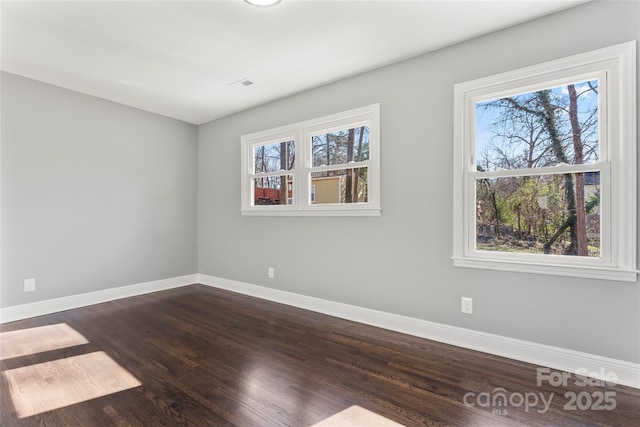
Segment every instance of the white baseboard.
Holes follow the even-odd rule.
[[[640,364],[600,356],[591,354],[457,327],[307,296],[202,274],[182,276],[43,301],[4,308],[0,310],[0,323],[4,323],[53,313],[119,299],[198,283],[345,319],[465,348],[479,351],[568,372],[586,371],[596,378],[613,373],[618,377],[616,383],[640,389]]]
[[[479,351],[567,372],[578,373],[600,379],[613,373],[617,376],[617,384],[636,388],[640,388],[640,364],[600,356],[591,354],[467,329],[365,308],[331,301],[202,274],[198,274],[198,283],[333,316],[465,348]]]
[[[119,299],[197,283],[198,274],[183,276],[148,282],[125,286],[87,293],[52,299],[8,307],[0,309],[0,323],[4,323],[53,313]]]

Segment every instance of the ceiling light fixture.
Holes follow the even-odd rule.
[[[254,6],[259,7],[264,7],[273,6],[279,3],[280,3],[281,0],[243,0],[247,3]]]

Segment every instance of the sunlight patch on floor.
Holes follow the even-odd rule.
[[[0,332],[0,360],[4,360],[17,357],[23,356],[80,345],[89,343],[82,335],[65,323],[56,324],[12,331]]]
[[[10,395],[18,418],[23,418],[103,396],[136,387],[142,385],[138,380],[103,352],[95,352],[4,371],[2,374],[7,382]]]
[[[356,405],[354,405],[338,413],[315,424],[311,427],[391,427],[403,427],[403,425],[395,422],[375,413]]]

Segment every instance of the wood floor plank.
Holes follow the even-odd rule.
[[[4,426],[167,426],[309,427],[356,405],[403,426],[640,426],[640,390],[617,385],[588,387],[578,386],[573,375],[566,386],[536,385],[537,366],[409,336],[200,285],[194,285],[1,325],[0,334],[12,340],[1,366],[0,423]],[[25,395],[47,389],[47,381],[57,381],[58,396],[50,399],[69,403],[60,407],[49,407],[40,401],[31,416],[25,410]],[[607,392],[616,406],[614,410],[568,409],[566,393],[582,397],[581,405]],[[120,391],[112,373],[118,366],[141,384]],[[81,364],[84,356],[102,353],[112,362]],[[56,366],[71,366],[77,375],[53,375]],[[539,401],[526,406],[518,398],[533,400],[534,394]],[[501,406],[500,391],[512,400]],[[92,396],[90,390],[105,390],[104,396]],[[44,383],[33,382],[34,371]]]

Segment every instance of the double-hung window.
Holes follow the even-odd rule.
[[[242,136],[242,202],[241,211],[243,215],[380,215],[379,188],[379,104],[364,107],[316,119]]]
[[[635,41],[458,85],[454,89],[454,261],[455,266],[631,281],[636,281],[636,172]]]

